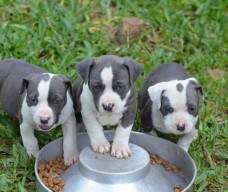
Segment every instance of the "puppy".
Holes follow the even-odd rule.
[[[109,152],[110,148],[110,144],[103,134],[103,126],[117,126],[112,145],[111,154],[118,158],[127,158],[130,154],[130,150],[128,145],[130,134],[134,121],[137,109],[136,102],[136,97],[134,85],[134,82],[142,70],[142,67],[130,58],[121,57],[110,55],[104,55],[96,58],[85,60],[77,64],[76,67],[80,75],[75,84],[73,90],[74,98],[76,102],[76,109],[79,109],[86,129],[90,139],[91,145],[94,151],[101,153]]]
[[[38,142],[34,134],[34,130],[45,131],[43,132],[49,131],[59,125],[62,125],[64,139],[63,142],[64,160],[66,165],[70,165],[76,160],[78,156],[76,142],[76,122],[74,114],[73,102],[71,96],[71,83],[66,77],[45,72],[45,71],[37,67],[18,60],[5,60],[0,63],[0,101],[3,109],[11,115],[19,120],[20,126],[20,131],[23,143],[29,156],[37,157],[39,151]]]
[[[141,121],[142,127],[145,132],[151,132],[152,134],[156,134],[156,131],[164,133],[169,133],[181,136],[178,141],[178,145],[187,151],[192,141],[197,135],[198,112],[199,102],[201,97],[203,93],[202,88],[198,83],[196,79],[189,76],[181,65],[173,63],[174,64],[165,64],[161,65],[151,73],[145,81],[141,90],[139,94],[139,105]]]

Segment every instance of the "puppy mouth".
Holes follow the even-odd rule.
[[[40,131],[42,131],[46,132],[50,130],[51,128],[51,126],[49,125],[40,124],[37,126]]]

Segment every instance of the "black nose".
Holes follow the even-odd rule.
[[[177,130],[181,131],[181,132],[185,130],[185,124],[178,124],[177,126]]]
[[[51,117],[47,117],[43,118],[45,117],[40,117],[40,120],[41,124],[48,124],[48,122],[50,118]]]
[[[102,105],[105,111],[111,112],[114,106],[114,104],[112,103],[107,104],[109,105],[103,104]]]

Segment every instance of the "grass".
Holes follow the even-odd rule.
[[[174,1],[162,0],[158,1],[146,0],[139,1],[133,0],[118,0],[114,1],[106,0],[97,1],[81,0],[0,0],[0,59],[9,58],[18,58],[42,67],[51,72],[65,74],[73,80],[77,76],[74,67],[76,62],[84,58],[106,54],[114,54],[122,56],[130,56],[144,65],[145,73],[137,82],[138,88],[145,77],[156,65],[166,62],[175,61],[183,64],[192,75],[199,79],[204,89],[205,99],[201,107],[199,137],[191,146],[190,153],[197,165],[198,173],[195,184],[195,191],[200,192],[204,191],[219,192],[228,191],[228,125],[227,121],[228,107],[227,91],[228,47],[228,32],[227,28],[228,16],[228,0],[191,0],[180,0]],[[8,192],[15,191],[35,191],[35,182],[33,167],[34,160],[28,158],[22,145],[17,122],[8,117],[6,113],[0,112],[0,191]],[[125,43],[119,44],[109,40],[110,30],[119,24],[124,17],[136,17],[142,19],[146,24],[140,35],[133,39],[128,39]],[[56,138],[61,136],[60,130],[56,129],[48,134],[37,133],[41,146]],[[208,69],[219,69],[224,75],[209,74]]]

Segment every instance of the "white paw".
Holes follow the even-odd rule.
[[[64,164],[67,166],[69,166],[75,163],[76,162],[77,162],[79,155],[76,149],[75,148],[71,150],[64,150]]]
[[[131,154],[131,152],[128,144],[125,144],[113,143],[111,151],[111,155],[116,157],[117,158],[121,158],[119,159],[124,158],[128,158]]]
[[[26,148],[27,153],[29,157],[33,157],[37,158],[39,153],[39,149],[38,146],[34,146],[36,147],[30,147]]]
[[[100,153],[106,153],[110,151],[110,143],[106,140],[108,139],[105,139],[101,140],[93,141],[91,144],[94,151]]]

